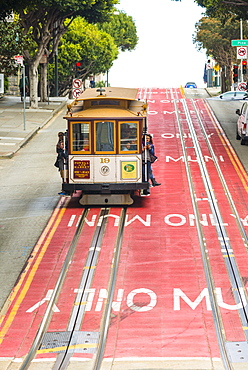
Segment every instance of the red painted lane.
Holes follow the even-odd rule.
[[[194,228],[187,223],[179,227],[179,221],[182,214],[187,220],[187,215],[192,214],[191,202],[189,198],[183,163],[167,162],[167,157],[179,158],[181,153],[180,142],[176,139],[177,129],[175,117],[160,112],[172,112],[174,108],[168,101],[165,109],[162,95],[158,97],[152,107],[153,112],[149,122],[150,131],[153,132],[158,155],[160,160],[153,166],[156,177],[164,183],[161,187],[152,189],[152,196],[146,201],[143,210],[145,219],[147,213],[152,214],[152,225],[150,229],[140,226],[141,238],[137,240],[137,232],[126,228],[130,243],[124,243],[123,252],[127,257],[125,271],[120,272],[120,279],[118,287],[124,286],[126,293],[118,324],[114,323],[110,330],[110,336],[107,349],[106,356],[125,357],[131,356],[140,357],[144,356],[149,357],[218,357],[219,353],[212,318],[204,300],[194,309],[190,307],[189,298],[193,303],[206,286],[198,243]],[[235,304],[231,293],[226,270],[214,226],[211,223],[209,206],[207,202],[200,205],[201,213],[207,216],[204,231],[209,242],[208,247],[216,286],[222,289],[223,301],[228,304]],[[234,189],[244,194],[242,199],[246,200],[239,209],[244,220],[247,215],[247,197],[242,186],[245,179],[237,173],[236,168],[233,163],[238,161],[236,157],[227,156],[226,149],[220,139],[216,134],[216,128],[205,109],[204,122],[206,117],[208,125],[212,124],[210,132],[214,134],[215,146],[224,158],[225,170],[231,176],[235,178]],[[221,308],[227,340],[235,341],[244,340],[244,336],[237,311]],[[237,227],[233,219],[222,206],[222,211],[227,218],[232,240],[239,239],[239,243],[235,243],[245,263],[238,259],[238,264],[241,269],[247,265],[247,254],[237,232]],[[149,293],[138,293],[142,287],[156,293],[156,303],[150,311],[140,312],[133,309],[131,305],[126,303],[129,297],[128,292],[137,290],[133,304],[141,308],[149,304]],[[179,294],[185,293],[186,302],[180,299],[180,308],[175,304],[179,304],[175,291]],[[191,165],[194,177],[199,173],[198,166]],[[200,197],[202,189],[200,174],[197,175],[200,183],[197,190]],[[164,217],[175,214],[169,218],[171,226],[164,223]],[[217,185],[216,189],[222,203],[224,197]],[[207,164],[209,171],[213,172],[212,164]],[[133,244],[134,232],[137,241]],[[168,138],[165,143],[161,136]],[[159,111],[155,116],[154,111]]]
[[[118,222],[121,212],[121,208],[111,208],[110,214],[106,216],[107,223],[96,268],[94,268],[94,275],[93,286],[90,293],[84,316],[83,324],[80,330],[85,331],[95,331],[99,333],[103,307],[105,299],[105,291],[107,291],[115,244],[118,228]],[[57,303],[60,312],[54,314],[50,325],[47,332],[62,331],[67,331],[73,308],[80,308],[80,302],[76,302],[76,296],[84,271],[83,269],[92,239],[92,233],[98,221],[98,217],[99,209],[90,209],[90,213],[87,218],[88,222],[84,227],[82,235],[79,240],[75,255],[70,266],[66,280]],[[57,353],[49,354],[43,349],[39,355],[35,358],[40,358],[55,357]],[[79,352],[78,357],[92,357],[92,354],[80,354]],[[91,310],[91,306],[95,306],[95,311]]]
[[[0,357],[20,357],[27,354],[45,312],[49,298],[49,292],[54,288],[62,266],[67,251],[75,233],[75,225],[68,227],[73,215],[80,216],[82,212],[82,208],[74,208],[78,201],[76,197],[71,202],[71,208],[67,208],[61,209],[55,221],[52,225],[46,237],[40,245],[40,247],[33,259],[20,287],[18,293],[10,306],[1,326],[1,336],[4,336],[0,348]],[[86,243],[90,242],[91,235],[89,232],[85,238]]]
[[[105,356],[110,358],[147,357],[220,357],[212,316],[206,296],[206,285],[198,239],[196,231],[184,164],[178,159],[182,153],[174,109],[173,99],[181,98],[179,89],[155,89],[143,91],[149,102],[149,131],[154,134],[156,153],[160,159],[153,165],[154,176],[163,185],[151,189],[151,196],[141,199],[128,209],[128,217],[126,223],[115,297],[115,305],[112,313],[107,346]],[[30,313],[25,312],[46,297],[48,290],[53,288],[63,261],[64,256],[72,239],[76,223],[82,211],[73,199],[70,206],[55,218],[45,240],[40,245],[41,250],[47,243],[47,249],[43,256],[37,252],[23,282],[2,323],[4,339],[0,347],[0,357],[19,357],[26,354],[44,314],[47,301]],[[223,146],[223,139],[205,103],[198,100],[202,115],[215,149],[224,157],[224,162],[220,163],[234,198],[245,199],[236,206],[243,218],[247,217],[247,195],[243,184],[248,181],[241,169],[237,170],[239,163],[228,146]],[[78,284],[80,276],[79,262],[84,260],[89,247],[96,211],[92,210],[88,218],[89,222],[85,227],[86,235],[73,261],[74,269],[70,269],[68,279],[58,303],[59,313],[54,314],[49,331],[66,330],[75,295],[74,290]],[[106,232],[100,265],[94,277],[94,297],[91,307],[86,314],[82,330],[97,330],[102,310],[103,297],[112,256],[111,252],[114,217],[109,222]],[[221,288],[224,303],[234,304],[227,278],[226,270],[216,238],[215,228],[211,223],[209,204],[200,204],[202,214],[206,215],[204,230],[208,241],[212,240],[208,247],[216,286]],[[247,257],[245,249],[236,233],[236,224],[224,207],[224,215],[227,221],[239,266],[243,275]],[[222,315],[228,340],[242,340],[238,325],[237,312],[221,308]],[[192,165],[193,173],[199,181],[197,192],[201,193],[202,186],[197,165]],[[42,354],[37,357],[54,357],[54,354]],[[87,358],[93,355],[77,354],[74,356]],[[26,292],[23,287],[30,282],[30,289]],[[217,180],[216,191],[221,196]],[[208,168],[212,172],[212,165],[208,163]],[[61,245],[62,236],[65,242]]]
[[[229,203],[223,191],[223,188],[218,176],[217,172],[211,160],[206,160],[206,166],[210,175],[212,185],[222,216],[223,222],[227,225],[227,230],[231,245],[232,246],[236,245],[243,249],[242,257],[240,260],[237,255],[236,260],[240,269],[246,266],[248,262],[246,250],[244,248],[244,242],[241,237],[236,222],[232,215],[232,210],[229,205]],[[218,241],[218,236],[213,228],[212,230],[208,228],[205,230],[206,244],[209,254],[216,288],[222,287],[223,299],[224,301],[226,296],[231,305],[235,305],[234,297],[229,293],[232,292],[232,288],[230,284],[223,256],[220,243]],[[245,340],[244,334],[237,309],[226,315],[226,305],[225,308],[221,308],[224,326],[227,340],[232,341]],[[199,172],[198,180],[196,183],[196,194],[199,199],[203,196],[203,200],[198,202],[199,208],[201,214],[211,214],[211,209],[208,210],[208,202],[204,201],[206,194],[202,185],[201,177]],[[198,120],[194,120],[194,115],[192,120],[194,121],[199,141],[202,141],[203,145],[202,147],[203,155],[207,158],[211,158],[211,154],[205,144],[204,146],[204,141],[201,129],[197,124]],[[194,178],[198,168],[197,163],[193,163],[192,166],[194,173]],[[225,149],[222,145],[222,153],[219,148],[220,157],[224,158]],[[210,140],[217,134],[211,129]],[[233,171],[232,163],[229,161],[229,172]],[[190,138],[188,138],[187,147],[192,145]],[[220,143],[215,142],[215,146],[219,147]]]
[[[151,214],[151,224],[145,224],[138,220],[126,227],[122,258],[125,257],[125,261],[120,267],[117,289],[124,289],[125,293],[120,313],[116,313],[120,317],[112,320],[106,353],[106,357],[122,358],[127,357],[220,357],[211,313],[208,309],[204,298],[193,310],[189,301],[194,302],[206,286],[198,240],[195,228],[188,225],[188,214],[193,214],[185,173],[184,164],[177,162],[166,162],[167,155],[177,158],[181,155],[181,147],[180,140],[176,138],[177,130],[175,115],[169,113],[174,111],[173,99],[165,102],[164,94],[158,91],[155,103],[148,109],[159,112],[149,117],[149,127],[154,136],[156,150],[159,160],[153,167],[156,178],[163,184],[151,190],[151,196],[145,200],[142,209],[129,208],[128,212],[131,217],[138,213],[143,220],[147,220],[147,215]],[[166,141],[162,135],[173,138]],[[187,221],[179,225],[182,219]]]

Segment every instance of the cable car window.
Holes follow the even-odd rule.
[[[119,150],[122,152],[130,151],[135,152],[139,151],[138,150],[138,123],[136,122],[121,122],[120,125],[120,132],[119,130],[120,136],[120,145]]]
[[[95,141],[96,139],[95,144],[96,152],[114,152],[115,148],[114,141],[114,121],[102,121],[100,122],[95,122],[95,136],[96,134]]]
[[[103,99],[101,100],[95,100],[91,101],[91,106],[107,105],[118,106],[120,105],[120,101],[118,100]]]
[[[72,126],[72,152],[82,152],[80,151],[89,152],[90,150],[90,123],[73,123]]]

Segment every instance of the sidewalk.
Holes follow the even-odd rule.
[[[209,88],[205,88],[205,89],[209,95],[210,96],[215,96],[220,94],[221,92],[221,87],[207,87]]]
[[[50,97],[48,102],[38,102],[39,109],[29,109],[29,97],[26,98],[26,108],[24,113],[24,104],[18,96],[5,96],[0,99],[0,158],[10,158],[41,128],[59,111],[67,104],[68,99],[65,97]]]

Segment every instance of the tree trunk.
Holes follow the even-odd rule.
[[[226,81],[227,79],[226,87],[226,91],[230,91],[232,86],[233,81],[232,74],[232,62],[231,59],[228,65],[227,63],[226,72]]]
[[[38,70],[36,64],[37,63],[31,62],[33,63],[29,63],[29,74],[30,92],[30,108],[38,108]]]
[[[45,102],[49,101],[48,100],[47,83],[48,65],[47,63],[43,63],[41,64],[40,65],[40,101]]]

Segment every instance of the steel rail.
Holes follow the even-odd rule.
[[[199,113],[198,109],[197,109],[194,101],[192,101],[196,113],[201,126],[202,131],[204,135],[207,145],[213,159],[216,168],[220,179],[223,186],[225,190],[225,193],[228,199],[230,205],[235,216],[235,219],[241,232],[246,248],[248,248],[248,237],[244,228],[244,226],[242,222],[232,197],[225,179],[220,167],[212,146],[211,144],[208,136]]]
[[[100,249],[107,221],[107,216],[111,210],[106,207],[101,209],[99,220],[96,227],[89,250],[87,258],[84,267],[84,271],[81,280],[77,295],[75,300],[69,323],[67,329],[67,331],[71,333],[64,353],[59,354],[53,367],[53,370],[62,370],[67,368],[70,360],[73,354],[72,352],[68,352],[70,348],[73,335],[74,331],[79,331],[81,326],[86,306],[81,302],[87,302],[88,292],[92,284],[95,270],[94,267],[97,263],[98,258],[100,253]]]
[[[225,261],[229,275],[230,280],[234,291],[233,293],[237,304],[240,302],[242,306],[239,311],[243,327],[247,326],[248,319],[247,298],[246,290],[244,286],[242,277],[240,275],[234,255],[232,248],[230,244],[228,235],[222,219],[219,207],[218,208],[217,198],[216,200],[209,176],[206,177],[206,178],[209,191],[213,200],[210,204],[212,210],[214,214],[218,220],[218,225],[220,225],[217,230],[223,241],[226,253],[228,257]],[[229,190],[211,144],[206,132],[203,124],[200,118],[195,105],[193,101],[193,106],[196,114],[207,145],[212,157],[217,171],[227,198],[233,212],[235,212],[236,219],[243,241],[248,239],[244,229],[241,224],[241,220],[239,216],[238,212],[235,206]],[[192,134],[196,143],[198,152],[201,156],[201,160],[203,164],[204,172],[202,172],[202,175],[208,174],[195,131],[193,125],[191,118],[190,118],[192,130],[191,134]],[[248,341],[248,334],[245,330],[245,336]],[[204,182],[205,177],[203,177]]]
[[[81,234],[85,219],[87,216],[89,209],[85,208],[83,212],[75,234],[71,244],[68,251],[66,258],[57,281],[46,310],[42,321],[33,343],[31,348],[20,368],[20,370],[27,370],[32,360],[33,360],[45,334],[49,325],[52,315],[54,306],[59,296],[65,278],[70,264],[76,248],[79,238]]]
[[[120,219],[118,233],[116,241],[114,257],[110,277],[108,287],[108,296],[106,304],[104,310],[101,323],[100,335],[100,339],[94,363],[93,370],[100,370],[104,354],[109,327],[112,305],[118,270],[121,252],[122,242],[126,217],[127,207],[123,207]]]
[[[194,215],[195,215],[196,227],[202,258],[204,270],[208,288],[211,307],[214,320],[214,323],[223,363],[226,370],[234,370],[228,358],[227,352],[225,346],[225,340],[222,328],[223,328],[222,322],[219,310],[217,299],[215,293],[215,287],[214,282],[212,276],[211,267],[208,259],[206,255],[205,241],[204,234],[200,220],[200,215],[195,193],[191,170],[189,164],[184,138],[184,134],[182,126],[180,121],[179,110],[177,106],[178,101],[174,101],[175,110],[178,126],[183,153],[186,172],[190,193]],[[190,119],[189,112],[185,112],[187,121]],[[185,100],[178,100],[181,101],[185,109]]]

